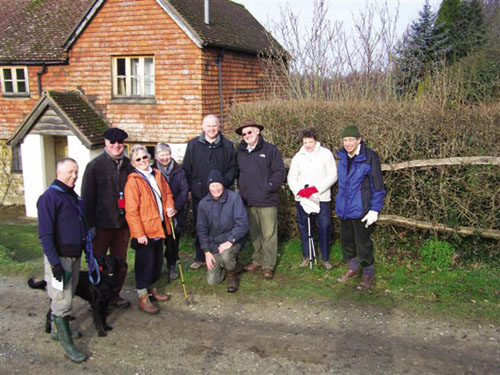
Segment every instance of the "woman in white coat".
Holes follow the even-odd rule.
[[[321,145],[313,128],[302,129],[301,136],[303,145],[297,154],[293,157],[287,178],[288,184],[295,197],[296,202],[298,226],[302,243],[303,261],[299,266],[304,267],[309,266],[309,261],[308,215],[303,207],[319,205],[319,212],[315,214],[319,238],[319,245],[321,253],[323,267],[328,270],[333,269],[329,259],[329,251],[332,228],[331,213],[331,187],[337,180],[337,173],[336,164],[332,152]]]

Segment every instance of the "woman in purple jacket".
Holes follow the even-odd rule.
[[[176,268],[176,264],[178,257],[178,252],[179,242],[183,229],[185,213],[185,208],[188,198],[189,187],[184,170],[172,157],[171,149],[169,145],[164,143],[158,143],[155,149],[155,161],[153,166],[159,170],[167,181],[173,194],[174,206],[176,213],[174,217],[174,223],[175,243],[172,238],[168,238],[166,242],[165,257],[167,261],[167,271],[170,280],[178,279],[179,275]]]

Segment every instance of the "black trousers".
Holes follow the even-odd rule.
[[[164,255],[166,259],[168,267],[169,266],[175,266],[178,259],[178,252],[181,234],[181,232],[175,231],[175,241],[172,235],[167,236],[166,240],[165,241],[165,250]]]
[[[148,245],[139,245],[135,252],[135,273],[136,289],[143,289],[151,286],[159,279],[163,262],[163,246],[164,240],[162,239],[156,240],[148,239]]]
[[[373,243],[371,239],[371,235],[374,229],[374,224],[365,229],[365,223],[361,222],[361,219],[348,219],[344,220],[340,219],[340,236],[343,258],[344,262],[348,262],[357,256],[362,268],[374,264],[373,247]]]

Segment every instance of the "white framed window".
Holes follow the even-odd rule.
[[[1,77],[3,94],[7,96],[7,95],[18,96],[29,96],[28,70],[26,66],[11,66],[9,67],[1,67]]]
[[[153,98],[155,94],[155,77],[154,56],[132,56],[130,57],[114,57],[112,61],[113,69],[113,97],[118,98],[143,98]]]

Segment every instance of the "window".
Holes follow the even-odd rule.
[[[21,147],[18,145],[12,147],[11,171],[13,173],[21,173],[22,171],[21,151]]]
[[[4,95],[19,96],[29,96],[28,74],[27,67],[3,67],[1,76],[3,92]]]
[[[142,98],[140,97],[149,98],[154,97],[155,86],[154,65],[154,57],[117,57],[113,59],[113,96],[116,98]]]

